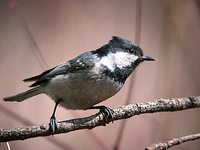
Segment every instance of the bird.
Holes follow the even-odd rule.
[[[73,59],[58,65],[36,76],[28,78],[23,80],[25,82],[35,82],[29,86],[32,88],[16,95],[10,96],[3,99],[5,101],[15,101],[20,102],[39,94],[46,94],[55,102],[55,106],[51,118],[50,117],[49,130],[53,133],[58,129],[58,125],[56,120],[55,113],[58,105],[59,105],[67,109],[78,110],[99,109],[101,114],[103,114],[106,121],[111,120],[113,121],[113,115],[114,111],[110,108],[103,105],[99,106],[95,106],[99,103],[108,99],[118,93],[123,86],[126,80],[137,66],[144,61],[154,61],[157,59],[143,54],[142,49],[136,44],[126,39],[115,36],[113,36],[111,40],[101,47],[95,50],[89,51],[82,54]]]

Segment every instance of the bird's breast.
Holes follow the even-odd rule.
[[[58,99],[62,99],[62,101],[60,105],[68,109],[84,109],[88,108],[109,98],[114,95],[120,90],[123,85],[122,83],[116,82],[110,78],[100,73],[100,68],[99,64],[97,64],[91,69],[79,72],[60,75],[58,75],[51,79],[45,87],[45,93],[48,95],[55,101]]]

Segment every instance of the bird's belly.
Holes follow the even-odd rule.
[[[99,76],[93,76],[89,74],[91,73],[87,73],[83,72],[85,73],[79,73],[71,74],[71,73],[63,75],[58,75],[50,80],[48,84],[47,85],[49,86],[45,86],[45,93],[51,97],[54,101],[60,99],[62,100],[60,104],[62,106],[68,109],[84,109],[88,108],[109,98],[114,95],[120,90],[123,85],[122,83],[115,82],[109,78],[104,76],[105,77]]]

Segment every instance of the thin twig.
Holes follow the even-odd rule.
[[[11,2],[10,0],[9,6],[10,10],[12,10],[15,16],[25,30],[33,45],[34,46],[32,50],[38,61],[43,70],[45,70],[49,68],[39,47],[33,35],[26,22],[21,13],[18,9],[16,0],[12,0]]]
[[[114,110],[113,117],[114,115],[114,121],[129,118],[136,115],[148,113],[162,112],[173,111],[178,111],[185,110],[187,109],[200,107],[200,96],[194,97],[196,96],[190,96],[181,98],[164,99],[160,98],[152,102],[137,103],[120,107],[115,109]],[[4,129],[0,130],[0,142],[4,142],[16,140],[23,140],[28,138],[32,138],[42,136],[48,136],[52,134],[49,130],[49,124],[40,124],[42,125],[34,126],[24,127],[9,129]],[[71,119],[73,120],[63,121],[58,123],[58,129],[55,133],[55,134],[66,133],[77,130],[86,129],[92,129],[98,126],[104,126],[105,122],[102,114],[98,113],[96,114],[85,118]]]
[[[11,150],[9,142],[6,142],[6,143],[8,150]]]
[[[188,141],[192,141],[198,139],[200,139],[200,133],[196,134],[189,135],[182,137],[178,138],[174,138],[166,142],[162,143],[157,143],[153,144],[150,146],[145,148],[145,150],[166,150],[171,147],[177,145],[181,144]]]

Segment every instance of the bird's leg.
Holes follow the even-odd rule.
[[[50,124],[49,122],[50,127],[49,128],[51,132],[52,130],[52,135],[54,135],[55,130],[59,129],[58,128],[58,125],[55,117],[55,113],[58,105],[60,103],[61,99],[58,99],[55,105],[53,113],[50,119]]]
[[[106,123],[108,123],[108,122],[111,118],[112,123],[114,120],[113,114],[114,112],[111,108],[104,106],[94,106],[89,108],[88,108],[85,110],[90,109],[100,109],[100,113],[102,113],[104,117]]]

